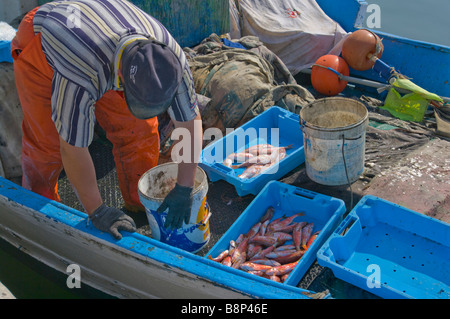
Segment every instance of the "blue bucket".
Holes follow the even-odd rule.
[[[155,167],[146,172],[140,179],[138,183],[139,198],[146,210],[147,217],[153,238],[169,245],[194,253],[202,249],[208,242],[210,238],[209,221],[211,214],[207,201],[208,184],[206,173],[199,167],[197,167],[194,188],[192,194],[193,201],[190,218],[188,224],[183,223],[181,228],[175,229],[165,229],[164,224],[167,216],[167,212],[157,213],[156,211],[162,203],[165,197],[175,185],[177,178],[178,165],[175,163],[166,163]]]

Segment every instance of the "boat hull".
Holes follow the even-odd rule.
[[[0,176],[0,237],[45,264],[69,276],[73,273],[67,270],[69,265],[74,264],[79,265],[81,282],[116,297],[123,298],[218,298],[222,299],[251,298],[307,298],[304,293],[309,291],[276,283],[267,283],[255,276],[221,265],[206,258],[169,246],[137,233],[123,232],[123,239],[116,241],[111,235],[98,231],[91,224],[87,225],[87,216],[83,213],[24,189]]]

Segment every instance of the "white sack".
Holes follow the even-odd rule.
[[[326,54],[340,54],[343,40],[347,37],[347,32],[338,24],[326,15],[315,0],[230,0],[230,36],[234,39],[249,35],[257,36],[260,40],[284,62],[290,71],[294,75],[304,69],[309,68],[320,57]]]

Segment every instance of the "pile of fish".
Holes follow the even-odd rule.
[[[244,179],[254,177],[281,160],[286,157],[286,150],[292,148],[292,145],[284,147],[276,147],[269,144],[259,144],[246,149],[240,153],[232,153],[224,160],[222,164],[233,169],[240,168],[247,168],[238,177]],[[237,165],[233,165],[234,162],[241,163]]]
[[[228,249],[222,252],[216,257],[209,256],[210,259],[236,269],[240,269],[252,274],[264,277],[279,282],[284,282],[290,273],[294,268],[315,239],[320,231],[313,232],[314,224],[303,221],[294,223],[294,219],[303,215],[303,213],[298,213],[288,217],[282,217],[272,220],[274,212],[274,207],[269,207],[264,216],[245,234],[241,234],[235,241],[231,240]]]

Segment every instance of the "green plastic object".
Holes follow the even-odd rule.
[[[392,87],[386,97],[384,106],[379,108],[388,110],[392,115],[400,119],[410,121],[421,122],[431,100],[442,102],[442,99],[438,96],[423,89],[407,79],[396,79],[392,85]],[[411,91],[403,96],[395,89],[396,87],[401,89]]]

